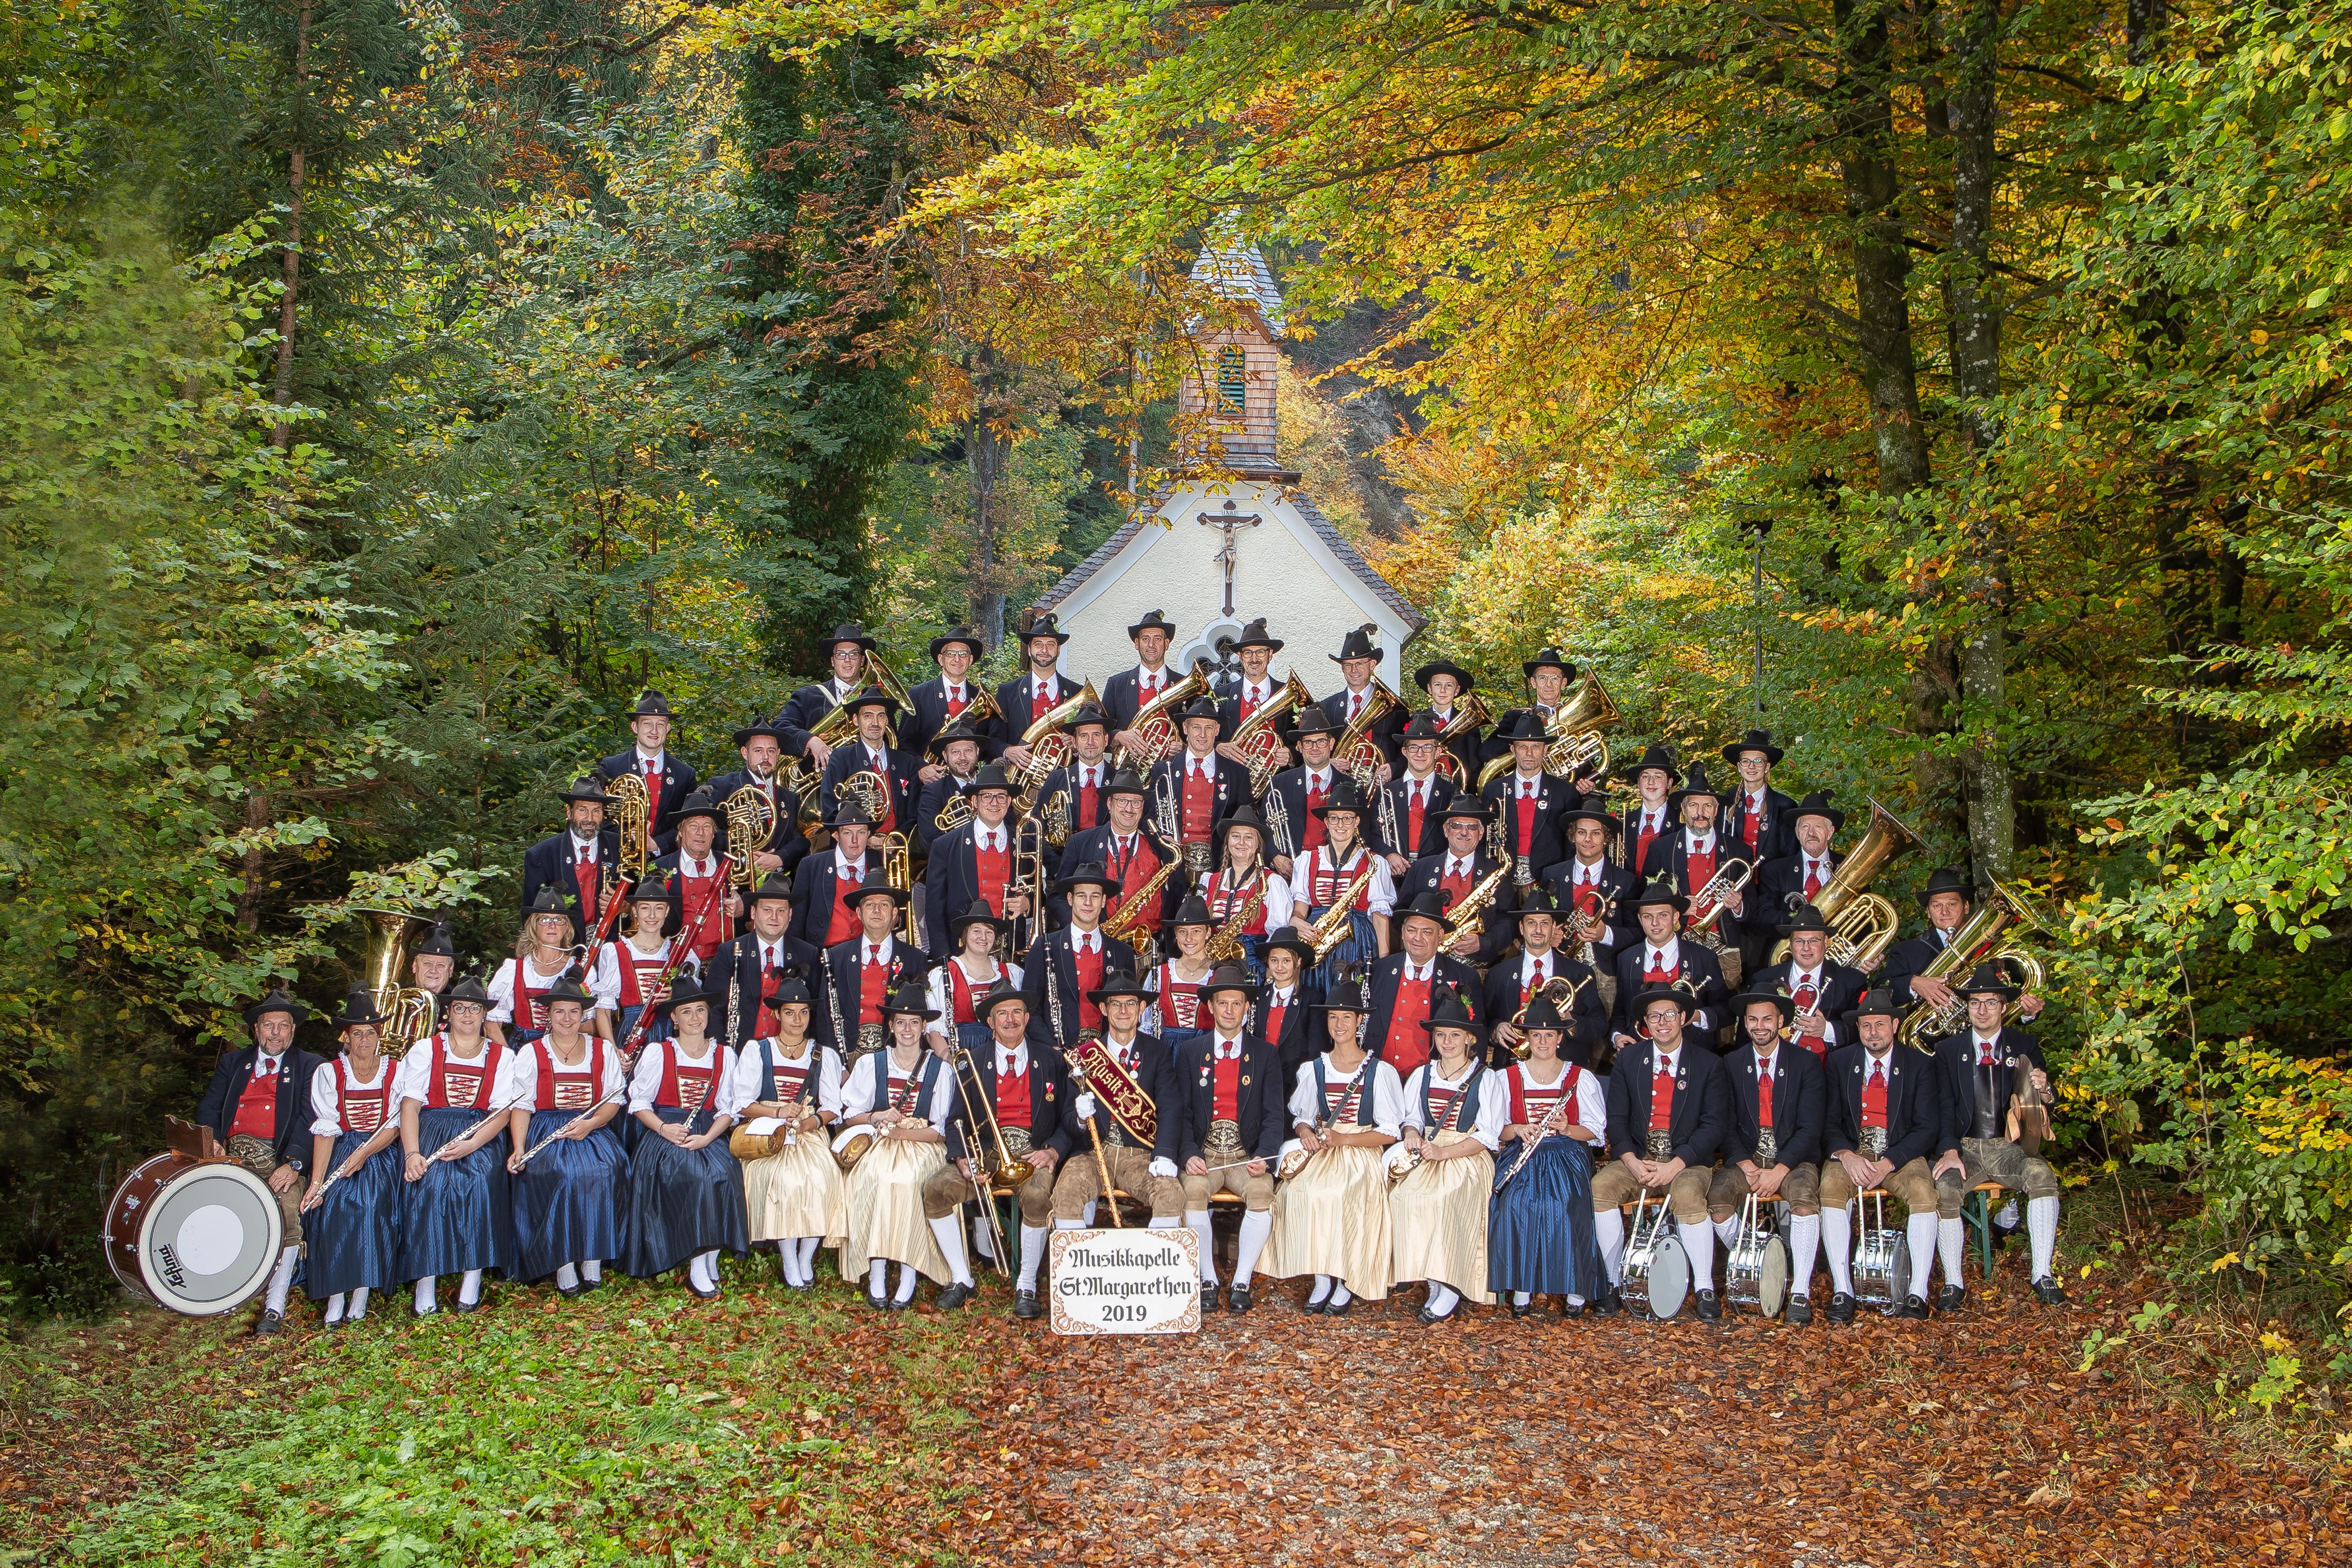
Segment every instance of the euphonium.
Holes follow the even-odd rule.
[[[618,831],[619,860],[624,875],[633,882],[641,879],[651,855],[650,836],[653,804],[644,776],[634,772],[620,773],[604,784],[609,808]]]
[[[1376,770],[1386,759],[1384,752],[1370,737],[1371,729],[1390,712],[1403,706],[1401,699],[1376,675],[1372,679],[1371,692],[1358,715],[1346,726],[1334,746],[1333,765],[1354,777],[1360,787],[1369,792],[1373,788]]]
[[[1830,961],[1863,971],[1874,967],[1892,945],[1899,931],[1900,916],[1889,900],[1864,890],[1887,864],[1919,843],[1918,836],[1874,798],[1869,801],[1873,818],[1864,838],[1811,902],[1831,928],[1826,952]],[[1788,956],[1790,945],[1784,939],[1772,949],[1770,962],[1776,965]],[[1801,892],[1790,893],[1791,906],[1801,906]]]
[[[1030,748],[1031,759],[1015,782],[1015,794],[1024,799],[1023,810],[1028,809],[1036,793],[1053,772],[1067,765],[1075,755],[1075,742],[1062,730],[1084,706],[1100,707],[1100,699],[1090,679],[1077,693],[1034,719],[1021,736],[1021,743]]]
[[[386,1020],[382,1032],[382,1051],[394,1058],[431,1033],[436,1017],[434,996],[403,979],[411,925],[431,929],[431,922],[416,916],[365,907],[352,911],[362,918],[368,929],[368,942],[361,963],[362,983],[369,991],[375,1008]]]
[[[2036,991],[2045,981],[2042,963],[2013,939],[2045,928],[2038,914],[2021,894],[1995,880],[1990,896],[1952,936],[1947,946],[1921,973],[1957,986],[1979,963],[2014,964],[2021,973],[2022,991]],[[1959,1030],[1966,1018],[1966,998],[1956,990],[1950,1004],[1939,1008],[1920,1003],[1901,1021],[1897,1039],[1923,1052],[1932,1053],[1935,1041]],[[2017,1015],[2021,999],[2011,999],[2004,1014],[2004,1022]]]
[[[1287,675],[1283,685],[1236,730],[1232,742],[1242,751],[1250,773],[1252,795],[1262,796],[1276,769],[1275,754],[1282,745],[1280,721],[1288,710],[1310,706],[1314,700],[1295,671]]]
[[[1135,748],[1121,750],[1113,759],[1114,768],[1132,768],[1140,774],[1148,773],[1152,766],[1181,747],[1181,731],[1174,715],[1199,695],[1209,691],[1213,666],[1205,656],[1196,659],[1190,675],[1171,684],[1137,711],[1127,727],[1138,736]]]
[[[1575,697],[1554,710],[1545,729],[1552,740],[1546,757],[1545,772],[1553,777],[1572,778],[1606,772],[1609,764],[1608,748],[1599,731],[1620,724],[1622,716],[1594,674],[1588,672]],[[1487,763],[1477,780],[1480,789],[1514,764],[1508,752]]]
[[[1452,781],[1458,790],[1472,788],[1465,769],[1451,749],[1451,742],[1462,735],[1492,724],[1495,716],[1485,701],[1474,693],[1465,693],[1457,699],[1454,715],[1440,732],[1441,748],[1435,764],[1435,772]]]

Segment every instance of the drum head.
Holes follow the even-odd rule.
[[[1885,1310],[1890,1313],[1900,1309],[1910,1292],[1911,1263],[1906,1236],[1898,1235],[1893,1247],[1887,1275],[1890,1288],[1890,1300]]]
[[[1671,1320],[1679,1313],[1689,1292],[1691,1277],[1688,1257],[1677,1238],[1667,1237],[1657,1245],[1649,1272],[1647,1301],[1653,1316],[1659,1321]]]
[[[278,1259],[282,1246],[283,1222],[278,1204],[264,1179],[243,1166],[226,1161],[194,1164],[165,1184],[148,1206],[138,1230],[137,1256],[146,1289],[161,1305],[188,1315],[214,1315],[232,1310],[261,1288]]]
[[[1790,1264],[1787,1246],[1780,1237],[1768,1237],[1761,1258],[1758,1279],[1758,1308],[1766,1319],[1778,1319],[1788,1297]]]

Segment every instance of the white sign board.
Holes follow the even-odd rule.
[[[1191,1229],[1180,1226],[1167,1229],[1094,1229],[1054,1232],[1050,1239],[1052,1329],[1062,1335],[1194,1333],[1200,1327],[1199,1237]]]

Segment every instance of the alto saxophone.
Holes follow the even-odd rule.
[[[1126,942],[1136,947],[1150,934],[1146,922],[1149,912],[1155,905],[1166,882],[1178,865],[1177,859],[1171,856],[1142,884],[1132,892],[1122,896],[1118,910],[1106,920],[1102,928],[1104,937]]]
[[[1242,932],[1256,919],[1264,905],[1267,873],[1262,866],[1255,869],[1249,894],[1239,905],[1232,907],[1227,918],[1213,933],[1207,952],[1212,965],[1241,961],[1244,952],[1241,939]]]
[[[1351,929],[1355,903],[1373,879],[1378,861],[1366,850],[1366,866],[1351,882],[1339,891],[1332,904],[1310,924],[1306,932],[1306,939],[1314,951],[1315,959],[1318,963],[1326,960],[1333,950],[1346,940]]]

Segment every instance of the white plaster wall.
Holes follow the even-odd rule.
[[[1215,556],[1223,542],[1222,531],[1196,521],[1201,513],[1219,514],[1229,497],[1241,515],[1257,514],[1259,525],[1236,530],[1235,623],[1264,616],[1273,636],[1286,642],[1271,667],[1278,677],[1294,666],[1312,693],[1323,697],[1341,684],[1332,660],[1348,631],[1370,621],[1381,626],[1382,678],[1402,692],[1403,621],[1331,553],[1276,483],[1238,481],[1213,488],[1201,482],[1181,488],[1163,500],[1159,515],[1171,526],[1150,523],[1059,608],[1059,622],[1074,635],[1064,649],[1062,669],[1072,678],[1101,680],[1135,661],[1125,628],[1156,607],[1177,626],[1180,653],[1209,623],[1221,619],[1224,578]]]

